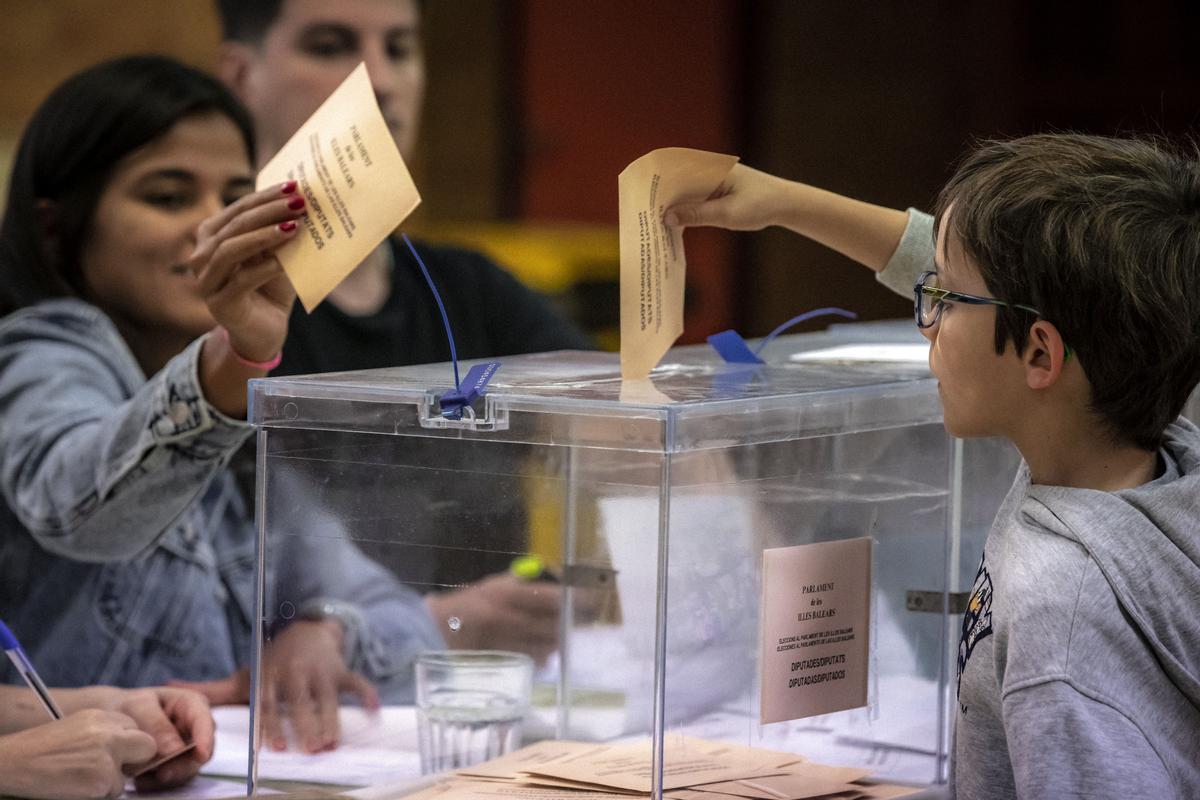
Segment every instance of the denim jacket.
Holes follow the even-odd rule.
[[[201,338],[147,380],[114,325],[101,310],[75,299],[42,302],[0,320],[0,612],[49,684],[69,686],[97,683],[131,686],[162,683],[171,678],[198,680],[221,678],[249,661],[254,602],[255,533],[250,512],[227,465],[252,428],[246,422],[230,419],[208,404],[201,394],[197,372]],[[397,703],[411,698],[411,662],[417,651],[445,646],[420,597],[338,535],[328,535],[338,522],[313,513],[308,519],[324,535],[296,536],[292,557],[268,574],[268,608],[333,609],[346,627],[349,665],[377,683],[386,698]]]

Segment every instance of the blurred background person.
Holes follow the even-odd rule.
[[[272,253],[295,235],[305,204],[294,181],[253,191],[253,131],[246,111],[217,79],[166,57],[131,56],[93,66],[64,81],[39,107],[22,137],[0,229],[0,365],[0,612],[49,682],[69,686],[111,684],[126,687],[223,678],[251,661],[252,633],[257,631],[254,521],[227,465],[247,436],[247,381],[265,375],[283,345],[295,293]],[[334,533],[336,522],[310,514],[293,562],[273,566],[265,581],[267,596],[284,598],[299,613],[267,617],[276,630],[265,652],[262,704],[268,742],[282,747],[281,699],[305,750],[323,749],[337,742],[338,692],[356,694],[367,707],[379,705],[377,691],[410,700],[414,654],[441,644],[420,598]],[[344,614],[329,620],[306,611],[341,602]]]

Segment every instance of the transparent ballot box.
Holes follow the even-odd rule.
[[[436,770],[546,739],[646,745],[648,789],[660,796],[673,762],[697,739],[794,754],[814,762],[864,768],[872,778],[924,786],[946,780],[954,704],[959,628],[988,527],[1016,471],[1016,453],[995,440],[955,441],[944,433],[936,385],[923,363],[791,359],[789,354],[831,344],[828,335],[806,335],[777,340],[766,365],[726,365],[707,347],[676,347],[645,382],[622,382],[615,354],[565,352],[503,358],[486,392],[458,419],[443,414],[439,397],[453,386],[450,364],[253,381],[250,416],[257,429],[260,641],[255,644],[250,780],[285,778],[346,785],[403,784],[422,774],[421,747],[474,749],[459,762],[440,753]],[[514,671],[460,681],[460,704],[439,705],[438,692],[457,681],[445,660],[457,650],[485,660],[527,655]],[[322,750],[319,721],[337,695],[340,747]],[[314,730],[318,754],[297,753]],[[368,713],[363,698],[374,692],[383,707]],[[356,677],[336,679],[338,656]],[[471,704],[493,689],[499,700]],[[327,707],[312,711],[323,686]]]

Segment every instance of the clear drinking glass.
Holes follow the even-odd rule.
[[[427,774],[469,766],[512,751],[519,746],[521,723],[529,707],[533,667],[532,659],[524,654],[500,651],[464,651],[427,652],[418,656],[415,666],[420,758],[422,773]]]

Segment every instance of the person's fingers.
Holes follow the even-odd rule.
[[[340,676],[338,689],[358,696],[364,707],[372,711],[377,710],[382,705],[376,688],[371,681],[361,674],[347,670]]]
[[[670,227],[687,227],[706,226],[729,227],[734,223],[730,216],[730,208],[732,201],[730,195],[723,195],[713,199],[709,199],[699,203],[681,204],[671,207],[664,213],[663,222]]]
[[[311,695],[314,703],[317,729],[313,739],[304,745],[311,753],[336,747],[340,734],[339,725],[339,709],[338,686],[332,678],[322,676],[314,679],[311,685]]]
[[[505,588],[504,600],[506,605],[529,615],[557,618],[562,602],[563,587],[549,582],[528,582],[513,578],[514,582]]]
[[[285,204],[295,196],[300,196],[296,191],[297,186],[293,180],[271,186],[243,196],[200,224],[197,230],[198,241],[202,244],[213,238],[234,219],[248,210],[283,198]]]
[[[314,752],[321,749],[318,718],[316,711],[316,701],[308,677],[301,671],[297,670],[283,677],[283,687],[282,698],[286,705],[286,712],[298,745],[304,752]]]
[[[104,798],[118,798],[123,795],[125,786],[126,778],[122,770],[116,769],[109,774],[109,784]]]
[[[158,751],[158,746],[153,736],[146,732],[133,727],[120,730],[114,734],[111,750],[115,760],[122,765],[134,765],[147,762],[153,758]]]
[[[293,221],[254,230],[222,241],[206,262],[195,265],[200,291],[205,295],[212,295],[221,289],[238,271],[243,262],[253,257],[261,258],[262,254],[270,252],[295,236],[298,226]]]
[[[153,737],[157,745],[157,754],[164,754],[179,750],[185,744],[176,727],[164,710],[158,694],[151,690],[130,692],[120,710],[134,721],[139,729]]]
[[[195,755],[194,749],[168,761],[151,771],[135,777],[135,786],[140,792],[157,791],[179,787],[186,783],[198,774],[203,763]]]
[[[168,716],[187,742],[194,744],[195,748],[190,755],[200,764],[206,763],[212,756],[215,734],[215,723],[207,700],[197,693],[180,690],[175,691],[161,690],[170,692],[165,698]]]
[[[263,204],[248,209],[236,215],[211,237],[212,241],[218,242],[229,239],[253,230],[297,219],[305,213],[306,202],[302,196],[296,196],[277,198]],[[206,242],[200,242],[198,249],[202,249]]]
[[[259,723],[262,739],[270,749],[278,751],[287,750],[287,741],[283,728],[280,704],[276,686],[271,678],[264,682],[259,699],[260,722]]]
[[[290,282],[286,280],[282,266],[274,257],[260,264],[243,267],[216,293],[210,296],[208,301],[210,308],[215,311],[228,304],[235,304],[237,299],[258,292],[263,299],[279,308],[283,313],[289,313],[294,299],[294,293],[284,290],[259,293],[260,289],[283,277],[285,282],[290,289]]]

